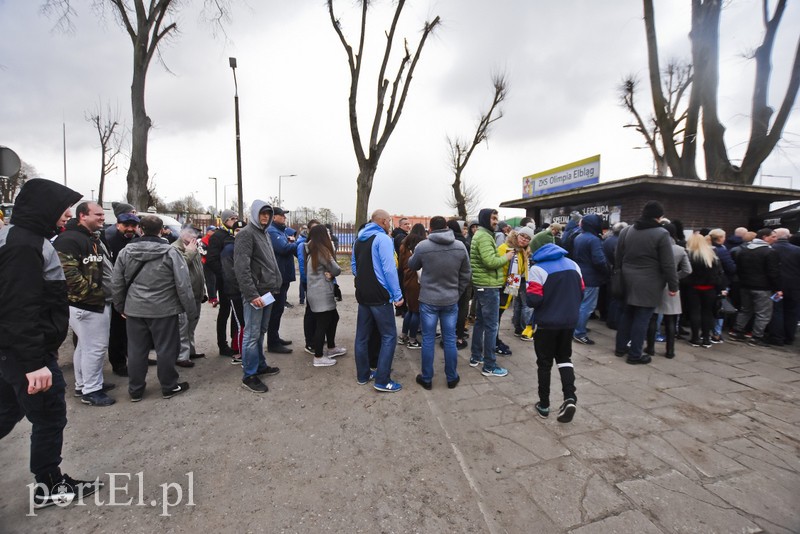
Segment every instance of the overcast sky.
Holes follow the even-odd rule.
[[[395,214],[421,215],[451,214],[447,201],[452,174],[448,166],[446,135],[472,136],[478,115],[492,98],[491,73],[503,70],[510,78],[510,93],[488,142],[477,149],[464,175],[466,183],[479,183],[483,207],[521,197],[522,177],[600,153],[602,181],[652,173],[652,159],[639,133],[624,127],[630,118],[618,102],[618,85],[629,72],[643,80],[638,102],[649,111],[646,53],[641,1],[517,0],[408,0],[399,33],[415,47],[423,21],[441,15],[442,25],[424,48],[401,119],[379,163],[369,209],[384,208]],[[235,2],[226,40],[201,21],[197,0],[175,14],[180,32],[160,48],[165,65],[154,61],[147,76],[146,109],[154,124],[149,141],[149,168],[161,196],[170,201],[192,193],[207,206],[214,204],[214,176],[218,178],[220,207],[235,196],[236,170],[232,77],[228,56],[237,56],[245,202],[277,195],[279,174],[297,174],[282,181],[283,204],[288,210],[300,206],[327,207],[348,220],[354,219],[356,166],[347,118],[348,72],[345,54],[330,23],[323,0],[255,0]],[[108,9],[104,16],[92,10],[90,0],[72,0],[77,11],[72,34],[53,30],[54,20],[39,13],[39,0],[0,0],[0,144],[10,147],[48,179],[63,181],[62,122],[67,126],[67,184],[89,197],[99,180],[99,140],[84,116],[99,106],[119,107],[121,119],[130,127],[131,42]],[[754,63],[744,57],[761,42],[760,0],[733,0],[722,13],[720,116],[727,129],[726,140],[732,160],[743,157],[748,133]],[[391,20],[391,3],[380,0],[370,12],[359,110],[364,138],[374,112],[375,74],[381,57],[383,35]],[[670,57],[689,58],[690,1],[655,0],[662,64]],[[764,185],[800,188],[800,116],[794,112],[779,148],[762,168]],[[775,47],[770,101],[777,109],[783,96],[800,29],[800,5],[792,1],[786,11]],[[357,38],[359,14],[352,0],[333,3],[351,43]],[[127,160],[108,179],[106,200],[123,200]],[[511,209],[500,211],[505,218],[522,213]]]

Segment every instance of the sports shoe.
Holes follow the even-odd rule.
[[[402,385],[399,383],[391,380],[390,379],[388,383],[382,384],[375,383],[373,386],[375,390],[382,392],[396,392],[402,389]]]
[[[276,345],[271,347],[268,347],[268,352],[271,353],[288,354],[293,352],[293,350],[283,345],[279,344]]]
[[[268,365],[262,369],[256,371],[256,376],[273,376],[279,374],[280,370],[278,367],[272,367]]]
[[[535,408],[538,415],[543,418],[548,418],[550,412],[550,408],[541,406],[541,403],[537,402],[535,405]]]
[[[112,390],[116,387],[116,384],[110,383],[104,383],[100,391],[105,392]],[[81,397],[83,396],[82,391],[82,389],[78,388],[77,387],[74,391],[74,396],[77,397]]]
[[[730,340],[737,341],[746,341],[746,339],[745,335],[739,332],[734,331],[730,331],[728,335]]]
[[[666,341],[666,337],[660,334],[657,334],[655,338],[655,342],[657,342],[661,343]]]
[[[235,350],[230,347],[226,345],[226,346],[219,347],[219,350],[220,356],[232,356],[237,353],[236,352]]]
[[[575,400],[570,398],[564,401],[559,410],[557,417],[557,421],[562,423],[566,423],[571,422],[576,411],[576,407]]]
[[[314,357],[313,362],[313,367],[325,367],[335,365],[337,361],[327,356],[323,356],[319,357]]]
[[[189,382],[180,382],[175,387],[170,390],[162,390],[162,396],[165,400],[176,396],[183,393],[189,389]]]
[[[720,344],[724,342],[721,335],[717,334],[715,334],[710,337],[710,342],[713,344]]]
[[[338,346],[336,347],[327,349],[324,351],[324,355],[330,358],[334,358],[345,355],[347,352],[347,348]]]
[[[532,335],[527,335],[523,333],[520,337],[521,340],[525,342],[533,342],[534,340],[534,336]]]
[[[504,345],[499,345],[495,347],[495,354],[501,355],[504,356],[508,356],[512,355],[512,351],[511,350],[508,346]]]
[[[406,344],[408,340],[408,336],[404,335],[401,334],[401,335],[397,337],[397,344],[400,345],[404,345]]]
[[[421,349],[421,343],[418,341],[414,339],[409,339],[406,344],[406,347],[410,349]]]
[[[136,394],[130,394],[130,398],[131,402],[140,402],[143,398],[143,392],[140,392]]]
[[[75,498],[81,499],[93,494],[105,485],[99,479],[92,481],[84,481],[72,479],[69,475],[63,474],[59,480],[55,482],[47,489],[37,484],[34,492],[33,501],[33,505],[34,509],[39,509],[55,505],[64,505],[72,503]]]
[[[589,338],[585,335],[581,336],[577,336],[573,335],[573,340],[579,343],[586,345],[594,345],[595,343],[594,341]]]
[[[190,368],[195,366],[194,362],[190,360],[177,360],[176,363],[177,366],[186,368]]]
[[[701,345],[701,340],[697,339],[690,339],[689,342],[690,345],[694,347],[700,347]]]
[[[315,351],[313,347],[309,345],[305,345],[304,350],[307,353],[313,355],[315,355]]]
[[[420,373],[416,376],[416,383],[423,387],[423,388],[427,390],[431,390],[432,388],[432,382],[425,381]]]
[[[242,355],[238,354],[231,357],[231,362],[229,362],[233,365],[241,365],[242,363]]]
[[[99,390],[94,392],[87,394],[81,396],[81,402],[88,405],[95,406],[99,406],[104,407],[113,405],[116,401],[112,398],[105,394],[102,390]]]
[[[747,340],[747,344],[748,346],[759,347],[768,347],[770,346],[763,338],[754,336]]]
[[[485,362],[483,358],[477,359],[473,357],[471,357],[469,363],[470,367],[477,367]]]
[[[518,338],[521,337],[522,331],[520,330],[515,329],[513,335]]]
[[[647,364],[651,363],[652,359],[649,355],[644,354],[639,358],[631,358],[630,356],[626,358],[626,363],[634,365],[637,364]]]
[[[701,346],[704,348],[710,348],[712,345],[712,341],[711,343],[710,339],[703,339],[701,343]]]
[[[487,369],[485,366],[481,372],[482,376],[493,377],[503,377],[508,375],[508,370],[501,367],[497,366],[492,369]]]
[[[365,385],[369,382],[373,380],[375,375],[375,371],[374,370],[370,370],[369,376],[367,380],[366,381],[362,381],[357,379],[357,383],[360,385]]]
[[[253,375],[245,378],[242,381],[242,387],[256,393],[264,393],[268,391],[267,385],[262,382],[257,376]]]
[[[466,340],[462,339],[456,341],[456,346],[457,350],[461,350],[468,347],[468,343]]]

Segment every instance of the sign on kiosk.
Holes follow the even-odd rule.
[[[554,193],[588,185],[599,183],[600,169],[600,155],[598,155],[535,174],[523,178],[523,198],[529,198]]]

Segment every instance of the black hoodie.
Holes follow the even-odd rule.
[[[65,277],[58,256],[48,240],[57,232],[57,222],[66,209],[80,200],[81,195],[55,182],[43,179],[33,179],[26,182],[16,199],[12,224],[0,231],[0,302],[6,303],[11,308],[0,315],[0,353],[15,360],[24,373],[28,373],[45,367],[47,356],[56,352],[66,336],[69,319]]]
[[[492,214],[496,213],[496,210],[489,208],[485,208],[480,210],[478,220],[480,226],[487,229],[490,233],[494,234],[495,230],[491,224],[491,218]]]

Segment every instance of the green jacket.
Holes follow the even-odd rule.
[[[477,287],[501,288],[504,284],[505,280],[503,267],[508,263],[507,257],[498,253],[493,233],[482,227],[474,234],[470,249],[470,261],[472,272],[472,284]]]

